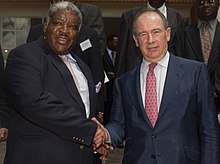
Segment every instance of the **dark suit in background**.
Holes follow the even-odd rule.
[[[197,15],[198,19],[196,23],[187,26],[179,29],[176,33],[173,40],[172,45],[171,51],[181,57],[182,57],[194,60],[201,62],[204,62],[204,57],[202,49],[202,45],[201,40],[200,31],[202,31],[201,27],[203,23],[208,23],[208,27],[210,28],[210,33],[214,33],[207,36],[210,38],[208,38],[211,42],[211,50],[208,58],[207,67],[210,76],[211,82],[213,89],[214,95],[216,98],[216,104],[219,112],[220,114],[220,108],[219,103],[217,99],[217,97],[215,85],[215,74],[216,68],[218,64],[217,59],[220,55],[220,37],[219,39],[220,31],[220,24],[216,18],[217,16],[219,6],[219,2],[218,1],[202,3],[204,1],[200,0],[195,1],[195,5],[197,9]]]
[[[199,29],[198,28],[198,23],[185,27],[177,32],[175,38],[174,36],[173,49],[172,51],[182,57],[202,62],[204,62],[204,60],[201,46]],[[218,22],[217,24],[213,42],[209,58],[207,65],[207,67],[210,77],[212,86],[215,92],[215,71],[218,64],[217,59],[217,58],[220,54],[220,37],[219,39],[220,31],[220,23]]]
[[[125,73],[133,68],[141,62],[142,56],[140,50],[136,46],[132,36],[133,34],[133,22],[136,15],[139,11],[146,8],[146,4],[142,6],[136,7],[123,13],[121,17],[120,33],[119,38],[119,42],[116,61],[116,77],[117,77]],[[171,42],[174,34],[177,29],[184,26],[188,24],[188,19],[174,9],[167,7],[167,18],[170,26],[172,27]]]
[[[105,32],[104,23],[101,10],[100,10],[99,6],[93,4],[83,3],[76,3],[77,6],[80,10],[83,16],[83,23],[84,25],[93,29],[97,32],[98,36],[101,46],[102,54],[103,54],[105,50],[106,44]]]
[[[113,89],[114,81],[115,77],[107,74],[110,73],[108,72],[114,73],[114,66],[111,58],[107,50],[106,51],[106,52],[103,57],[103,61],[104,69],[106,73],[109,80],[106,84],[105,82],[105,89],[106,93],[105,97],[106,96],[105,100],[104,104],[105,102],[104,109],[104,125],[108,123],[110,118],[112,102],[113,100]]]

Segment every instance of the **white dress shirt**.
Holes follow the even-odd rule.
[[[158,10],[164,15],[167,20],[167,8],[165,4],[165,2],[161,7],[156,10]],[[152,7],[149,3],[148,1],[147,3],[147,8],[150,9],[156,9]]]
[[[70,65],[68,67],[70,71],[73,76],[74,81],[77,87],[78,91],[85,106],[86,117],[89,118],[90,112],[90,108],[89,91],[88,82],[85,76],[78,65],[76,60],[69,54],[67,56],[67,60]]]
[[[162,98],[164,88],[165,80],[166,78],[168,65],[170,56],[169,52],[167,52],[165,56],[159,61],[157,65],[154,69],[154,71],[156,78],[157,97],[158,111],[159,113],[159,110]],[[146,76],[149,69],[148,65],[150,64],[150,63],[143,59],[143,61],[140,68],[140,82],[141,92],[144,108],[145,106],[145,102],[146,84]]]

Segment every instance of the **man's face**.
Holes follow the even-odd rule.
[[[197,15],[199,19],[207,21],[214,19],[217,17],[219,5],[219,0],[197,0],[196,3]]]
[[[50,0],[51,4],[52,4],[64,1],[64,0]],[[77,2],[77,0],[65,0],[65,1],[72,2],[74,4],[78,3]]]
[[[44,27],[45,35],[47,42],[52,50],[59,55],[64,55],[68,54],[73,46],[75,45],[79,27],[80,25],[80,21],[76,15],[77,14],[73,11],[64,9],[61,9],[54,13],[54,14],[51,18],[49,24],[48,24]]]
[[[160,8],[165,2],[165,0],[149,0],[149,4],[156,9]]]
[[[113,51],[116,51],[117,50],[118,42],[118,37],[113,37],[113,40],[108,43],[108,48]]]
[[[170,40],[170,36],[171,30],[169,27],[165,30],[164,24],[161,18],[157,13],[152,12],[148,12],[139,16],[139,17],[136,22],[136,30],[135,35],[133,35],[136,44],[140,49],[145,60],[149,61],[150,62],[157,62],[162,59],[165,55],[167,51],[168,45],[168,41]]]

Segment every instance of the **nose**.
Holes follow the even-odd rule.
[[[148,35],[148,41],[147,39],[148,43],[152,43],[154,40],[154,38],[152,34],[150,32]]]
[[[60,31],[63,33],[69,33],[69,29],[67,25],[65,24],[64,24],[60,27]]]

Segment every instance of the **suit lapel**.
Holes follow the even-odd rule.
[[[159,112],[158,121],[156,126],[166,126],[166,122],[170,121],[171,118],[168,120],[164,118],[163,117],[164,113],[165,113],[169,112],[167,108],[167,107],[171,101],[173,101],[174,98],[177,93],[179,84],[181,79],[184,72],[181,67],[182,66],[174,56],[170,55],[170,58],[168,66],[167,75],[165,82],[165,84],[162,99]],[[174,110],[177,112],[178,112],[178,110]],[[172,118],[175,119],[175,118],[176,117]]]
[[[203,55],[201,47],[200,36],[199,29],[197,28],[197,24],[195,24],[191,26],[186,30],[186,37],[187,37],[186,39],[188,40],[189,44],[191,47],[193,51],[193,55],[194,53],[196,57],[197,57],[198,61],[204,62],[204,60]]]
[[[78,64],[78,65],[86,78],[88,83],[89,92],[90,104],[90,116],[95,116],[95,113],[96,111],[92,109],[96,109],[96,105],[95,103],[96,101],[94,100],[96,96],[94,93],[95,93],[95,86],[93,82],[93,79],[91,73],[89,73],[90,71],[86,64],[81,61],[76,55],[72,54],[71,54],[76,60]]]
[[[215,64],[216,60],[219,55],[220,47],[220,39],[218,35],[220,34],[220,28],[219,23],[218,21],[216,28],[215,34],[214,37],[215,35],[213,42],[212,48],[210,54],[208,62],[207,67],[210,73],[215,67]]]
[[[133,87],[129,87],[128,91],[129,93],[129,95],[133,105],[136,106],[136,110],[137,108],[139,113],[140,111],[140,116],[143,116],[143,118],[151,128],[153,128],[151,123],[146,114],[143,103],[142,99],[140,83],[140,64],[135,70],[131,72],[131,75],[128,86],[135,86]]]
[[[48,55],[48,56],[52,63],[57,69],[60,73],[63,79],[65,86],[67,89],[69,93],[72,97],[72,98],[76,100],[77,103],[78,101],[78,104],[82,107],[84,106],[82,100],[78,91],[75,83],[70,72],[63,61],[62,62],[62,58],[61,60],[58,55],[54,54],[52,54]]]

